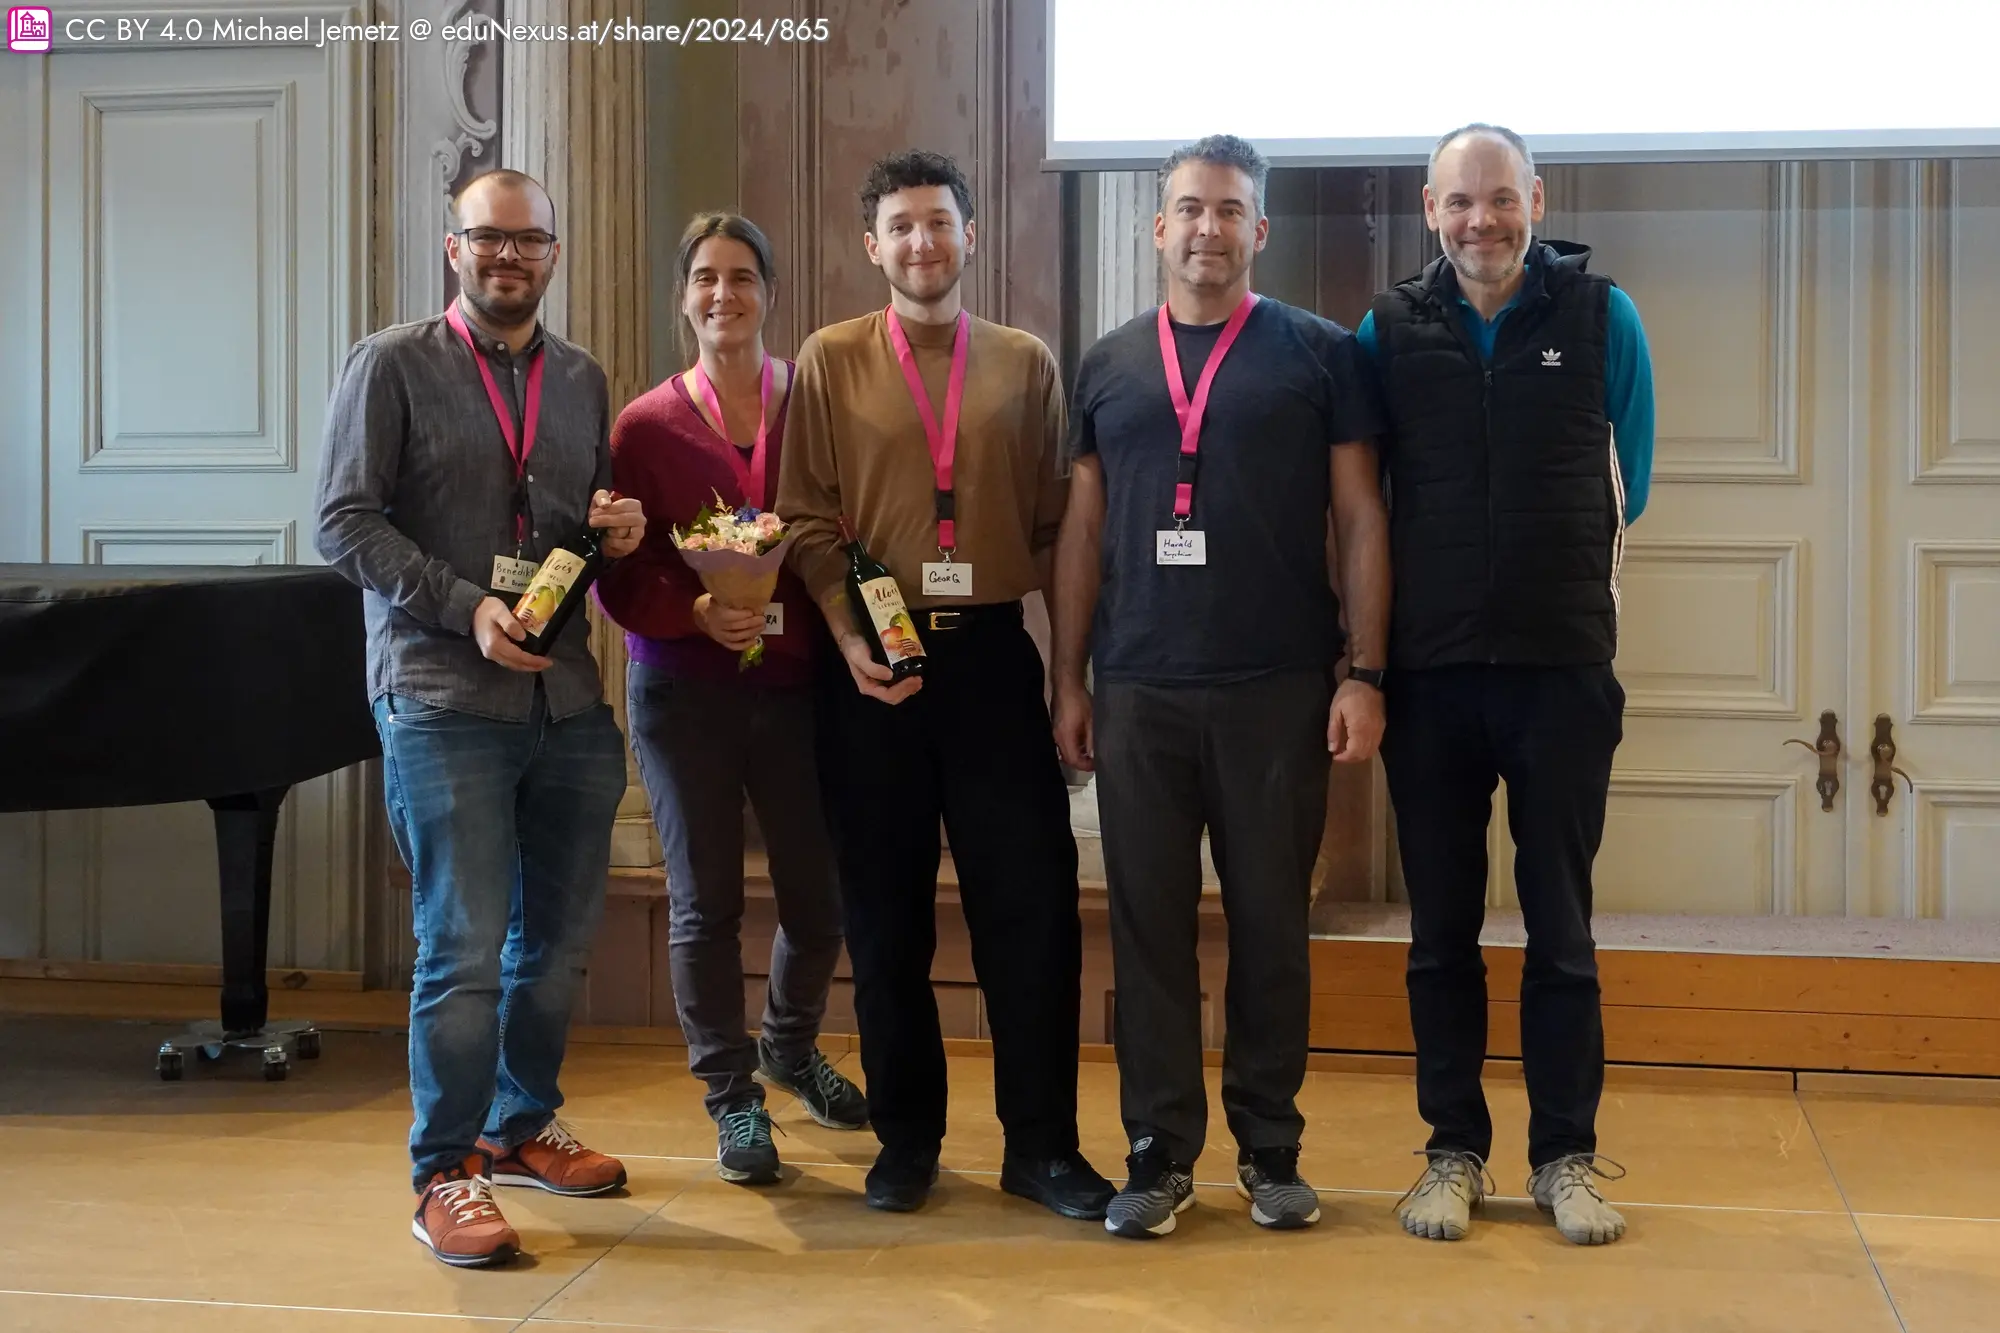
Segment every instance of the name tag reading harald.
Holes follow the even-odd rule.
[[[1202,531],[1174,529],[1156,531],[1156,563],[1160,565],[1205,565],[1205,535]]]
[[[973,567],[966,563],[940,562],[927,562],[922,566],[923,592],[929,596],[968,597],[973,596]]]

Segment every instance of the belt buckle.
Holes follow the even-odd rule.
[[[934,631],[950,630],[956,627],[956,622],[963,617],[964,612],[953,610],[934,610],[929,612],[929,628]]]

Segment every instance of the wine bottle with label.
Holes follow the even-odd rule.
[[[571,619],[583,609],[588,591],[604,566],[603,531],[584,523],[577,532],[556,546],[543,561],[514,608],[514,615],[529,632],[520,648],[532,655],[547,656]]]
[[[875,660],[889,668],[897,681],[923,673],[925,653],[899,587],[887,568],[869,554],[844,515],[839,521],[840,538],[850,557],[846,585],[861,635],[870,642]]]

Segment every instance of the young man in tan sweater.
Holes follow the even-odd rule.
[[[913,151],[877,162],[861,194],[867,251],[892,288],[888,308],[817,331],[799,351],[776,506],[795,531],[790,556],[841,648],[822,677],[821,766],[841,877],[871,1120],[883,1148],[866,1182],[869,1205],[898,1212],[920,1207],[936,1179],[947,1106],[946,1064],[932,984],[940,819],[949,838],[994,1046],[996,1110],[1007,1139],[1001,1187],[1071,1218],[1101,1220],[1113,1189],[1077,1152],[1076,1100],[1081,954],[1076,851],[1044,694],[1044,663],[1023,622],[1022,598],[1045,589],[1068,490],[1062,463],[1067,419],[1057,364],[1036,337],[973,317],[962,308],[961,275],[976,242],[971,189],[949,158]],[[907,603],[923,653],[923,674],[896,681],[845,590],[849,556],[837,529],[843,516],[865,549],[889,570]]]

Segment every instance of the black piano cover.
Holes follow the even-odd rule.
[[[365,642],[360,590],[326,567],[145,567],[0,564],[0,811],[72,809],[189,801],[292,785],[380,754],[366,690]]]

